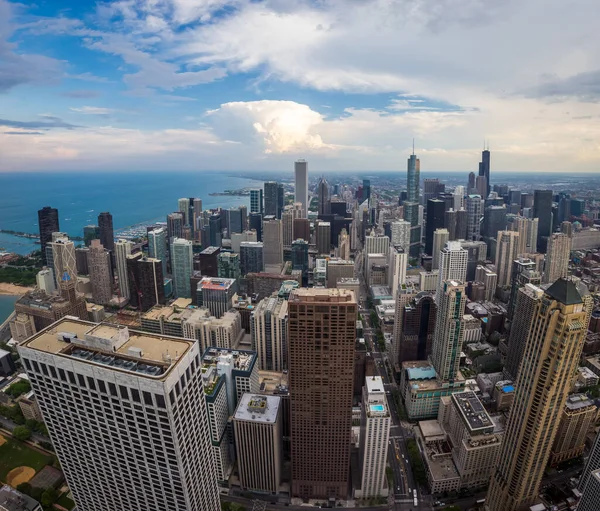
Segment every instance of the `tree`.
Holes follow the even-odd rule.
[[[28,440],[31,436],[31,432],[30,429],[25,426],[18,426],[14,428],[13,432],[13,436],[19,440],[22,441]]]
[[[53,487],[49,487],[42,493],[41,498],[41,503],[43,507],[47,508],[51,508],[58,498],[58,493]]]
[[[5,392],[7,394],[14,398],[16,398],[25,393],[29,392],[31,389],[31,384],[26,380],[21,380],[15,383],[14,383],[7,388]]]
[[[25,482],[18,485],[17,485],[16,489],[20,492],[27,495],[31,495],[32,487],[30,483]]]

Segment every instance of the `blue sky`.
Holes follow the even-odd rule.
[[[483,0],[129,0],[98,2],[83,0],[49,0],[27,3],[0,1],[0,171],[84,170],[289,170],[297,157],[307,158],[314,170],[402,170],[414,136],[423,169],[468,171],[475,169],[484,138],[489,140],[497,170],[598,171],[600,158],[600,54],[600,37],[594,23],[600,16],[598,1],[579,0],[576,10],[560,0],[497,1]]]

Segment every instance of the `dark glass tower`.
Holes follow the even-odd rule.
[[[425,240],[425,252],[430,255],[432,255],[433,247],[433,234],[437,229],[444,228],[445,220],[446,203],[442,200],[436,199],[429,199],[427,202],[427,214]]]
[[[46,256],[46,244],[52,241],[52,232],[59,232],[59,225],[58,210],[47,206],[38,211],[38,220],[42,257],[45,265],[47,263]]]
[[[491,187],[490,186],[490,151],[486,149],[482,153],[482,160],[479,164],[479,176],[485,177],[487,190],[486,197],[489,196]]]
[[[103,212],[98,215],[98,222],[100,237],[100,241],[104,248],[114,253],[114,239],[113,220],[112,215],[108,212]]]
[[[539,218],[538,225],[537,249],[541,254],[546,252],[548,238],[552,232],[553,226],[552,210],[553,198],[552,190],[534,190],[533,218]]]
[[[269,181],[264,183],[264,215],[270,215],[277,216],[278,206],[278,183],[273,181]]]

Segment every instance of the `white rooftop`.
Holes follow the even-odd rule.
[[[251,421],[261,423],[270,423],[272,424],[276,422],[281,399],[279,396],[264,395],[260,395],[249,393],[244,393],[241,399],[234,415],[234,420],[238,420]]]

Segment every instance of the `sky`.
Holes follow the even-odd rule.
[[[269,0],[125,0],[96,2],[88,0],[0,0],[0,172],[49,171],[117,171],[184,170],[197,171],[292,170],[294,160],[305,157],[314,171],[373,170],[404,171],[414,140],[423,171],[475,171],[485,142],[492,150],[492,171],[600,172],[600,2],[593,0]]]

